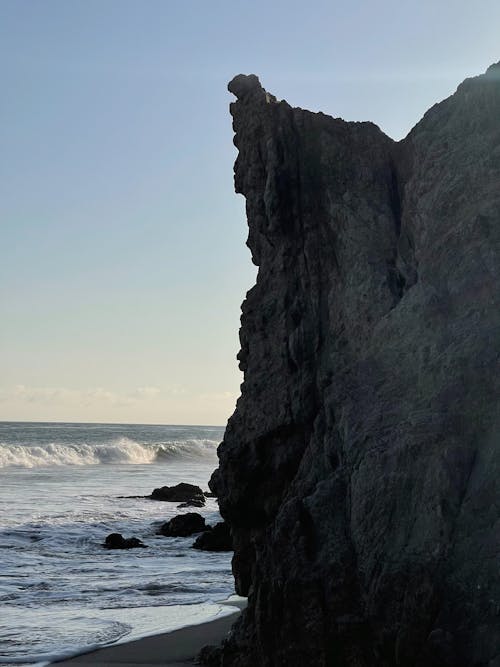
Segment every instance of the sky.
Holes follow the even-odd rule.
[[[500,59],[500,4],[498,0],[397,2],[258,0],[0,0],[0,420],[186,424],[224,424],[234,409],[242,377],[236,365],[240,304],[256,277],[247,247],[244,200],[233,193],[233,148],[227,82],[237,73],[256,73],[267,90],[291,104],[350,120],[372,120],[394,139],[402,139],[430,106],[451,94],[465,77],[478,74]]]

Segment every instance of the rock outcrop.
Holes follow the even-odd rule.
[[[193,545],[193,548],[205,551],[211,551],[220,552],[233,550],[233,546],[232,539],[229,527],[226,522],[220,522],[209,528],[197,537]]]
[[[192,535],[196,533],[201,533],[208,529],[204,517],[197,513],[185,513],[187,514],[178,515],[161,525],[156,533],[168,537],[184,537]]]
[[[168,502],[178,502],[182,503],[186,506],[204,506],[206,501],[202,489],[198,486],[186,483],[180,483],[172,487],[166,486],[155,488],[148,498],[159,501]]]
[[[112,533],[107,536],[103,545],[106,548],[112,550],[124,549],[143,548],[148,547],[142,541],[135,537],[129,538],[124,538],[121,534],[117,533]]]
[[[245,375],[241,394],[219,450],[220,465],[209,485],[218,497],[223,518],[230,523],[235,549],[233,565],[237,593],[249,596],[249,603],[222,652],[224,666],[459,667],[500,666],[499,486],[500,463],[500,62],[481,76],[464,81],[453,96],[434,106],[404,140],[396,144],[372,123],[352,123],[295,108],[265,92],[255,76],[237,76],[228,87],[238,99],[231,105],[238,156],[235,166],[235,190],[245,196],[249,228],[248,244],[259,270],[256,284],[248,293],[242,308],[240,366]]]

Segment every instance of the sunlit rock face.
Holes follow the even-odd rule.
[[[403,142],[395,143],[371,123],[352,123],[292,107],[266,93],[255,76],[237,76],[228,87],[238,98],[231,106],[238,156],[235,166],[235,189],[246,197],[251,256],[259,268],[257,281],[243,302],[240,363],[245,375],[241,395],[219,451],[220,467],[210,482],[219,499],[222,516],[231,524],[235,547],[233,567],[238,593],[249,596],[249,605],[223,651],[222,664],[229,666],[458,667],[500,666],[499,486],[500,468],[500,63],[481,76],[465,81],[453,96],[432,108]]]

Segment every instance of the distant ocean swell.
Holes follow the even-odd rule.
[[[31,468],[42,467],[76,465],[121,464],[151,464],[177,458],[196,458],[215,457],[218,440],[200,439],[189,439],[182,441],[172,441],[142,444],[126,437],[121,437],[106,443],[94,443],[90,444],[80,443],[71,444],[65,443],[47,443],[36,445],[28,445],[5,443],[0,443],[0,468],[15,467]]]

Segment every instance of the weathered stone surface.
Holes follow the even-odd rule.
[[[197,513],[192,512],[187,514],[178,515],[174,517],[160,527],[157,532],[159,534],[170,537],[188,536],[195,533],[199,533],[207,529],[204,517]]]
[[[500,465],[500,63],[483,75],[464,82],[453,96],[432,108],[402,143],[393,142],[371,123],[350,123],[288,106],[266,93],[254,77],[237,76],[228,87],[239,98],[231,106],[236,145],[235,186],[246,198],[250,249],[259,274],[242,307],[240,366],[245,374],[241,395],[219,451],[220,467],[211,480],[223,517],[230,523],[235,547],[233,566],[238,594],[249,595],[249,603],[224,650],[223,664],[236,667],[294,665],[377,667],[387,666],[496,667],[500,664],[499,489]]]
[[[166,486],[154,489],[150,497],[153,500],[172,502],[189,502],[198,501],[204,505],[205,503],[205,497],[201,488],[195,485],[184,483],[180,483],[171,487]]]
[[[212,645],[205,645],[201,650],[198,655],[197,660],[198,663],[206,666],[207,667],[219,667],[221,663],[223,655],[221,647]]]
[[[142,541],[135,537],[129,538],[125,538],[120,534],[114,533],[107,536],[103,545],[106,548],[111,550],[118,549],[146,548],[147,546]]]
[[[200,535],[195,541],[193,545],[193,548],[206,551],[213,551],[217,552],[233,550],[233,544],[229,526],[226,522],[219,522]]]

